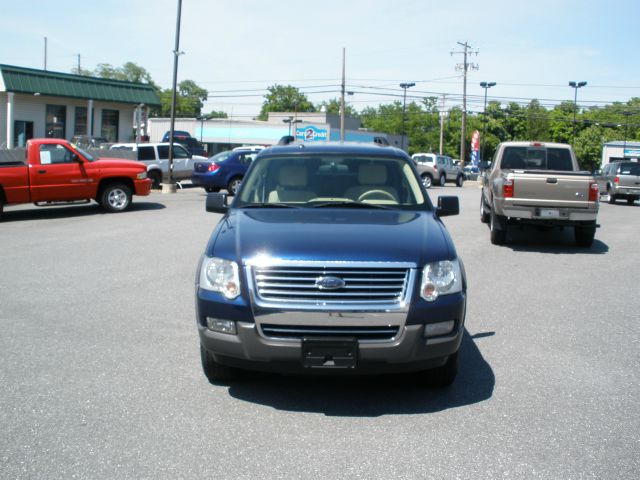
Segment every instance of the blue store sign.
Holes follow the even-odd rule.
[[[325,129],[320,129],[316,127],[312,126],[305,126],[303,127],[298,127],[296,130],[296,139],[301,140],[307,142],[314,142],[321,141],[326,142],[328,139],[328,131]]]

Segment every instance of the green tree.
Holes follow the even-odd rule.
[[[526,138],[530,140],[535,140],[544,141],[548,140],[549,134],[549,113],[547,109],[541,106],[539,100],[533,99],[526,108],[526,124],[525,126]]]
[[[335,98],[328,101],[323,101],[316,106],[316,110],[320,111],[324,106],[327,112],[332,114],[339,115],[340,113],[340,103],[341,103],[339,98]],[[345,115],[348,117],[358,117],[358,113],[346,100],[347,96],[345,99]]]
[[[94,76],[118,80],[140,83],[146,83],[158,88],[153,81],[148,71],[144,68],[132,62],[127,62],[121,67],[114,67],[110,64],[102,63],[98,65],[94,72]]]
[[[312,112],[316,111],[314,105],[297,88],[290,85],[280,85],[276,84],[267,88],[269,93],[264,96],[265,100],[262,106],[261,111],[258,117],[259,120],[267,120],[269,112]]]
[[[592,171],[600,165],[601,160],[603,137],[603,129],[599,126],[593,125],[582,130],[575,140],[574,149],[582,169]]]
[[[208,93],[206,89],[199,87],[193,80],[184,80],[178,84],[176,94],[176,106],[175,113],[176,117],[198,117],[201,115],[204,101],[208,99]],[[171,111],[172,93],[172,89],[166,89],[160,92],[161,107],[158,115],[164,117],[170,116]]]
[[[221,111],[212,110],[210,113],[203,115],[206,117],[210,119],[217,118],[228,118],[227,112]]]

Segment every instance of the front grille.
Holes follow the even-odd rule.
[[[363,267],[335,266],[282,266],[252,267],[255,288],[258,299],[269,302],[325,305],[364,304],[370,305],[395,304],[401,303],[406,293],[410,269],[405,267],[389,267],[385,266]],[[324,277],[334,277],[344,282],[343,286],[333,289],[321,289],[315,282]]]
[[[317,337],[353,337],[359,340],[389,340],[395,337],[398,333],[399,327],[395,326],[347,327],[333,326],[329,327],[325,326],[280,325],[262,324],[261,326],[264,336],[272,338],[287,339],[297,339]]]

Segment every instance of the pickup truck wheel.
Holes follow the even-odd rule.
[[[443,366],[426,372],[428,385],[432,387],[448,387],[454,382],[457,375],[458,367],[458,352],[455,353],[450,355],[447,361]]]
[[[462,187],[464,182],[464,178],[463,175],[459,175],[456,180],[456,186],[458,187]]]
[[[432,186],[433,180],[432,176],[430,174],[426,173],[425,173],[421,175],[422,182],[425,188],[428,189]]]
[[[237,193],[238,189],[239,188],[242,181],[242,177],[233,177],[229,182],[227,186],[227,190],[229,195],[234,195]]]
[[[505,243],[506,237],[506,233],[505,226],[499,218],[499,216],[495,214],[493,209],[490,214],[490,239],[492,244],[497,245],[501,245]]]
[[[482,223],[489,223],[490,217],[489,211],[488,213],[486,207],[482,193],[481,192],[480,205],[480,218]]]
[[[585,227],[581,226],[574,227],[575,241],[578,246],[588,248],[592,246],[594,239],[596,228],[595,226],[589,226]]]
[[[221,383],[226,383],[232,380],[236,374],[235,369],[221,364],[215,361],[212,354],[201,345],[200,344],[201,359],[203,371],[209,382],[214,384]]]
[[[160,172],[156,170],[149,172],[148,175],[152,182],[152,188],[157,189],[161,187],[162,180],[162,176]]]
[[[130,188],[123,184],[112,184],[105,187],[101,194],[100,203],[104,209],[110,212],[121,212],[128,208],[131,203],[132,194]]]
[[[444,173],[440,175],[439,181],[439,185],[443,187],[444,185],[445,187],[446,180],[446,176]]]
[[[608,203],[611,204],[615,204],[616,200],[616,196],[610,191],[608,192],[609,194]]]
[[[634,203],[636,199],[632,198],[628,198],[630,199],[627,199],[627,204],[630,205],[634,205]],[[1,212],[1,206],[0,208],[0,214]]]

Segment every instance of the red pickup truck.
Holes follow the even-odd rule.
[[[119,212],[128,208],[131,203],[132,195],[149,195],[151,187],[151,180],[147,178],[146,165],[135,161],[116,159],[103,159],[97,160],[83,150],[76,148],[66,140],[54,139],[32,139],[27,142],[26,159],[21,160],[0,156],[0,216],[6,204],[33,203],[39,206],[63,204],[74,202],[88,202],[93,199],[109,212]]]

